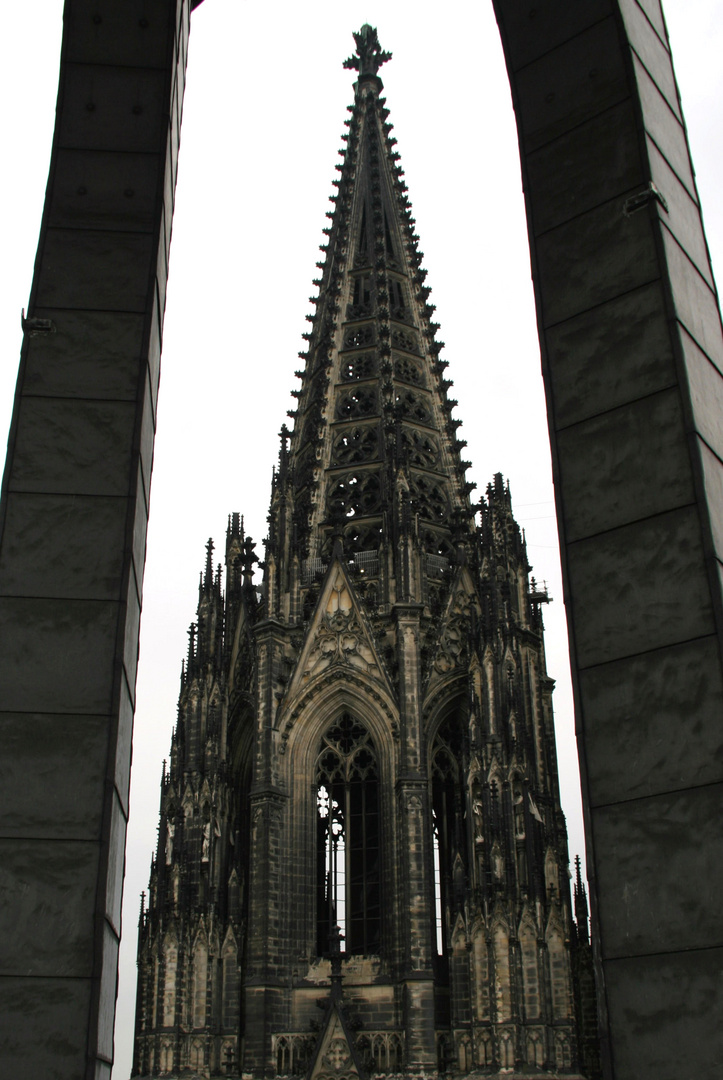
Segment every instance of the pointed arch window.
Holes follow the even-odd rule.
[[[452,919],[464,896],[466,872],[466,838],[464,814],[464,794],[460,772],[463,756],[463,739],[461,729],[455,717],[441,725],[433,744],[431,758],[432,826],[435,890],[435,937],[438,955],[447,956],[448,920]]]
[[[322,739],[316,772],[317,850],[317,948],[320,955],[329,954],[331,929],[338,925],[342,935],[341,949],[348,954],[375,954],[379,952],[381,932],[380,863],[380,820],[378,768],[374,744],[365,726],[349,713],[344,713],[327,731]]]

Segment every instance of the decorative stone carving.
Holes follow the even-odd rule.
[[[314,645],[307,657],[303,677],[310,678],[335,665],[342,664],[370,674],[379,674],[375,655],[368,641],[366,633],[356,612],[351,595],[341,572],[339,572],[328,597],[327,603],[317,627]]]

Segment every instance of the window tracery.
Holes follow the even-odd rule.
[[[359,380],[373,377],[376,372],[376,359],[374,353],[365,353],[343,358],[341,364],[341,379],[345,381]]]
[[[408,461],[410,465],[421,467],[434,468],[438,464],[440,453],[438,442],[434,437],[424,432],[420,432],[412,429],[404,428],[402,432],[402,443],[407,453]]]
[[[368,317],[372,312],[372,289],[371,276],[367,274],[360,274],[353,279],[350,302],[347,307],[347,318],[354,319]]]
[[[392,344],[396,347],[412,353],[419,354],[419,347],[416,335],[412,332],[403,330],[399,328],[395,328],[392,332]]]
[[[425,385],[424,374],[419,364],[409,357],[397,355],[394,358],[394,370],[396,377],[406,382],[419,386]]]
[[[431,424],[432,418],[430,403],[427,399],[416,392],[411,390],[401,389],[396,394],[395,402],[398,413],[401,417],[411,419],[423,424]]]
[[[464,798],[459,772],[464,752],[462,731],[456,717],[451,717],[440,728],[433,742],[430,755],[430,771],[432,802],[432,824],[435,882],[435,913],[437,952],[446,957],[448,923],[462,898],[466,873],[466,838]]]
[[[348,329],[344,336],[344,346],[347,348],[356,348],[365,346],[371,344],[374,340],[374,328],[372,324]]]
[[[380,478],[377,472],[358,472],[344,475],[329,492],[328,507],[330,513],[340,513],[346,518],[368,516],[378,510],[381,504],[381,485]]]
[[[413,509],[423,518],[434,521],[443,521],[448,515],[448,505],[446,497],[440,485],[425,477],[417,475],[412,475],[410,482]]]
[[[392,278],[389,282],[389,291],[392,316],[399,319],[405,319],[407,310],[405,299],[405,292],[403,283]]]
[[[335,439],[333,451],[333,463],[343,465],[356,464],[374,459],[378,453],[378,435],[376,427],[354,427],[343,432]]]
[[[341,949],[348,954],[374,954],[379,952],[381,933],[380,862],[380,820],[378,771],[375,748],[370,734],[360,720],[345,712],[328,730],[323,737],[316,769],[317,807],[317,948],[321,955],[329,953],[331,932],[338,925],[342,935]]]
[[[372,387],[360,387],[340,395],[337,407],[337,416],[341,419],[351,419],[371,415],[376,411],[376,390]]]

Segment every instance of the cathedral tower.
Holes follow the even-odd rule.
[[[209,540],[195,623],[191,628],[169,765],[163,772],[158,846],[140,919],[138,1003],[134,1076],[361,1077],[374,1074],[494,1073],[515,1069],[565,1076],[593,1073],[594,1043],[575,1016],[590,1016],[588,982],[584,1005],[575,973],[586,972],[587,919],[581,880],[576,881],[578,928],[572,919],[565,821],[560,807],[549,677],[546,673],[541,610],[548,597],[531,579],[525,546],[512,512],[509,486],[497,475],[478,504],[471,501],[446,368],[378,70],[387,59],[371,26],[361,28],[348,66],[358,72],[319,278],[291,430],[283,428],[272,493],[261,586],[255,584],[255,549],[236,513],[228,523],[224,578]]]

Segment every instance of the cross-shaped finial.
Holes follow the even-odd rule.
[[[381,49],[376,29],[365,23],[359,32],[353,34],[357,50],[357,54],[344,61],[344,68],[358,70],[360,75],[377,75],[380,66],[392,58],[392,54]]]

